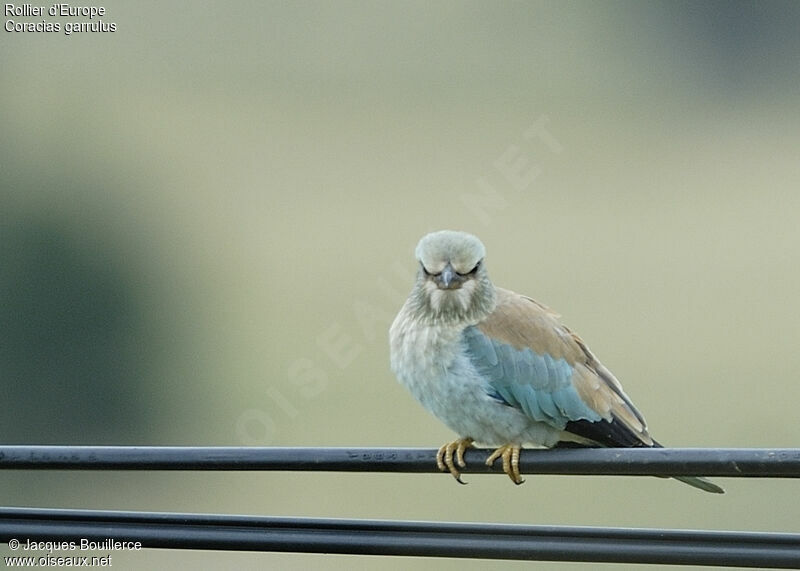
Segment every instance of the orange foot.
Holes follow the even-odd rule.
[[[497,458],[502,457],[503,463],[503,470],[515,484],[519,485],[525,481],[521,476],[519,466],[519,461],[521,446],[514,444],[507,444],[496,449],[486,460],[486,464],[491,467]]]
[[[471,446],[474,440],[470,438],[461,438],[445,444],[438,450],[436,459],[438,468],[442,471],[449,471],[458,482],[465,485],[467,483],[461,480],[460,473],[456,465],[462,468],[467,467],[463,457],[466,449]],[[453,457],[454,451],[456,458],[454,464]]]

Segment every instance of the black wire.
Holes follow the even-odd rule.
[[[164,470],[227,470],[433,473],[438,471],[435,462],[436,450],[417,448],[323,448],[269,447],[181,447],[159,446],[38,446],[0,445],[0,469]],[[524,450],[519,461],[522,472],[528,474],[623,475],[762,477],[800,478],[800,449],[632,448],[585,449]],[[490,468],[484,463],[490,451],[481,449],[468,449],[466,455],[466,473],[502,473],[500,461]]]
[[[141,541],[143,548],[197,549],[323,553],[562,561],[583,561],[788,568],[800,568],[800,534],[549,526],[301,518],[25,508],[0,508],[0,541],[103,541]]]
[[[0,508],[0,540],[74,541],[139,540],[146,547],[479,558],[733,566],[746,567],[800,568],[800,535],[767,533],[474,524],[311,519],[241,516],[19,508]],[[436,472],[435,450],[412,448],[305,448],[93,446],[0,446],[0,469],[231,470],[286,470],[372,472]],[[748,477],[800,477],[800,449],[565,449],[561,450],[526,450],[521,456],[521,469],[528,474],[693,475]],[[489,468],[483,464],[490,450],[468,449],[466,472],[500,472],[500,467]]]

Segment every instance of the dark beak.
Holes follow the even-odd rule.
[[[460,288],[465,279],[464,277],[460,275],[452,268],[451,264],[448,263],[440,274],[434,276],[434,281],[440,289],[456,289]]]

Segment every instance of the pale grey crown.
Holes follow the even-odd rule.
[[[481,241],[473,235],[464,232],[448,230],[429,233],[420,240],[415,250],[416,258],[429,273],[439,273],[448,261],[458,273],[466,273],[472,270],[485,256],[485,248]]]
[[[485,248],[478,238],[465,232],[445,230],[427,234],[420,240],[415,251],[420,267],[416,285],[409,300],[417,317],[431,323],[454,325],[468,325],[477,323],[494,310],[496,299],[496,293],[484,265]]]

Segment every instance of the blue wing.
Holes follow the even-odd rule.
[[[544,422],[562,431],[569,422],[583,420],[594,422],[602,420],[602,416],[583,402],[573,383],[574,368],[563,357],[555,358],[547,353],[540,354],[529,348],[518,349],[502,341],[490,338],[474,325],[463,332],[468,356],[477,369],[489,382],[493,396],[498,397],[506,404],[520,409],[528,416],[537,421]]]
[[[644,419],[632,403],[613,374],[597,360],[582,340],[559,322],[556,314],[534,300],[497,287],[497,307],[486,319],[464,331],[465,350],[474,365],[488,381],[487,391],[492,397],[518,409],[534,420],[547,423],[556,428],[606,446],[649,446],[655,444],[648,433]]]

